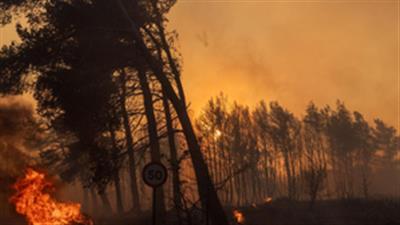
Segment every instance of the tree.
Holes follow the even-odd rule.
[[[137,182],[136,167],[135,163],[136,163],[132,133],[128,111],[126,106],[127,98],[127,92],[126,88],[127,80],[127,75],[125,71],[121,70],[119,77],[121,89],[120,90],[119,98],[120,112],[123,119],[123,124],[127,149],[128,153],[129,174],[130,178],[130,185],[132,201],[134,207],[136,208],[137,212],[141,212],[141,207],[139,197],[138,186]]]
[[[374,121],[375,125],[375,129],[373,131],[373,135],[374,135],[378,150],[382,151],[383,155],[382,159],[382,163],[390,168],[391,167],[393,168],[395,163],[395,159],[396,155],[400,152],[397,144],[398,144],[396,136],[396,129],[388,125],[381,120],[379,119],[375,119]]]
[[[270,129],[269,115],[267,107],[267,103],[265,101],[261,101],[256,107],[254,111],[252,116],[254,121],[254,127],[258,140],[259,149],[262,153],[263,157],[265,182],[266,196],[267,197],[273,196],[276,188],[276,171],[275,154],[272,142],[273,140],[270,135]]]
[[[376,149],[372,131],[367,121],[366,122],[360,112],[355,111],[354,114],[355,121],[354,122],[354,129],[356,140],[356,148],[358,152],[357,156],[358,155],[360,162],[362,182],[362,192],[366,200],[369,196],[369,189],[370,183],[369,179],[371,172],[371,165]]]
[[[145,113],[147,120],[147,130],[148,130],[151,155],[151,160],[154,162],[161,162],[160,145],[158,139],[157,122],[154,113],[153,101],[151,93],[149,86],[147,75],[144,71],[138,70],[138,76],[140,83],[141,88],[143,95],[143,99],[145,107]],[[165,206],[164,197],[164,192],[162,187],[156,188],[156,198],[160,200],[157,202],[155,210],[158,214],[156,215],[160,224],[164,223],[166,210]]]
[[[353,126],[353,119],[351,114],[344,104],[344,103],[337,101],[336,111],[331,111],[329,115],[327,126],[327,132],[331,147],[331,152],[332,166],[335,174],[336,188],[337,194],[343,198],[350,198],[354,196],[353,171],[355,151],[355,138]]]
[[[183,207],[181,197],[181,182],[179,172],[180,168],[178,157],[177,145],[176,144],[174,126],[171,113],[169,102],[166,96],[163,94],[163,104],[165,116],[165,121],[167,129],[168,137],[168,141],[170,153],[170,163],[172,168],[173,178],[172,176],[173,182],[173,200],[177,216],[178,222],[180,225],[182,222],[181,215],[181,211]]]
[[[320,113],[317,107],[311,102],[306,109],[307,114],[303,119],[303,135],[305,152],[304,153],[306,161],[304,175],[305,180],[308,193],[310,200],[310,208],[312,208],[317,198],[319,193],[323,187],[323,183],[327,175],[326,147],[324,141],[324,128],[323,117]]]
[[[298,151],[297,138],[299,137],[300,125],[299,121],[294,117],[292,113],[282,107],[276,102],[270,102],[270,127],[271,125],[270,134],[276,147],[280,151],[283,156],[285,170],[286,174],[287,182],[287,190],[289,199],[294,199],[296,195],[296,174],[295,163],[298,155]]]

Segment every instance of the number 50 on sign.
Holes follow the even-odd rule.
[[[165,183],[167,179],[167,170],[163,164],[157,162],[153,162],[148,164],[144,167],[144,168],[142,172],[143,179],[146,184],[154,188],[158,187]]]

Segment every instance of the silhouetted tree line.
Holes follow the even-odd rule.
[[[375,119],[372,124],[365,120],[362,114],[356,111],[351,112],[342,101],[337,101],[336,107],[326,106],[320,109],[312,102],[308,105],[304,116],[300,119],[277,102],[266,103],[262,101],[253,109],[235,102],[231,105],[225,95],[221,94],[210,100],[197,120],[196,125],[202,145],[202,150],[209,168],[213,182],[219,191],[219,195],[222,202],[227,205],[240,206],[263,202],[278,197],[287,197],[292,200],[309,199],[312,205],[318,197],[326,199],[331,198],[347,199],[352,198],[371,198],[372,177],[377,174],[388,173],[394,180],[399,171],[400,151],[399,145],[400,139],[395,129],[379,119]]]

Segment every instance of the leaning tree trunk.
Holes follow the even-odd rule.
[[[179,120],[184,132],[193,164],[195,175],[196,175],[199,194],[202,202],[202,206],[205,210],[208,207],[210,218],[215,225],[229,225],[228,221],[210,177],[208,169],[201,152],[200,147],[191,122],[185,105],[180,101],[167,77],[163,72],[160,66],[153,60],[152,56],[147,54],[146,60],[150,65],[157,78],[168,97],[171,101],[177,113]]]
[[[200,147],[187,111],[183,99],[179,98],[163,70],[162,65],[154,59],[144,41],[139,29],[129,15],[124,6],[121,0],[117,0],[121,10],[125,15],[131,25],[135,41],[144,59],[162,86],[163,89],[173,105],[185,135],[189,149],[193,164],[194,170],[197,180],[198,189],[201,200],[202,206],[205,210],[209,205],[209,213],[211,221],[216,225],[227,225],[229,224],[225,213],[217,195],[216,191],[211,180],[207,166],[205,163]]]
[[[123,123],[128,153],[129,165],[130,187],[133,206],[137,208],[134,210],[140,213],[141,209],[141,205],[140,205],[138,188],[136,172],[135,158],[133,146],[133,141],[129,119],[128,113],[126,107],[126,75],[123,70],[120,75],[121,87],[120,103],[122,118],[123,116]]]
[[[147,120],[147,127],[149,136],[151,159],[154,162],[161,162],[160,144],[159,143],[157,128],[157,122],[154,114],[154,110],[152,97],[151,92],[145,71],[138,70],[138,75],[143,96],[145,109],[145,113]],[[165,221],[165,217],[166,211],[164,199],[164,192],[162,187],[158,187],[156,190],[156,199],[158,199],[157,203],[155,207],[157,219],[157,224],[163,224]]]
[[[168,135],[168,140],[170,152],[171,162],[173,177],[173,198],[179,224],[181,224],[181,219],[180,212],[182,208],[181,196],[180,195],[181,192],[180,187],[179,166],[177,150],[175,140],[175,135],[172,121],[170,108],[168,99],[167,99],[165,95],[163,96],[163,100],[165,115],[166,123]]]

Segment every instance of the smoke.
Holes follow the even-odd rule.
[[[362,3],[332,3],[328,1],[318,1],[318,3],[275,3],[260,1],[180,1],[173,9],[170,15],[171,27],[177,30],[183,58],[183,80],[192,109],[198,112],[206,103],[209,98],[222,92],[244,104],[254,105],[261,99],[278,101],[296,114],[303,113],[306,106],[312,99],[317,105],[334,104],[336,99],[340,99],[353,108],[363,112],[368,120],[378,117],[392,124],[397,124],[399,111],[396,107],[398,100],[397,52],[398,46],[396,39],[396,12],[393,3],[374,4]],[[206,39],[207,47],[203,44]]]
[[[12,96],[10,97],[6,97],[0,98],[0,174],[3,176],[15,176],[22,172],[29,163],[30,159],[29,155],[29,151],[31,147],[32,140],[36,139],[35,135],[36,125],[34,115],[34,105],[21,96]]]

